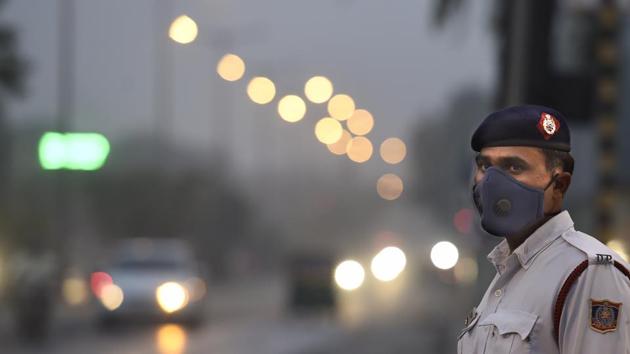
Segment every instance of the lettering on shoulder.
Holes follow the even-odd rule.
[[[595,264],[613,264],[613,256],[609,254],[605,254],[598,253],[595,257]]]

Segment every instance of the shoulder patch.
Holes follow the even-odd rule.
[[[590,326],[595,332],[604,333],[615,331],[617,328],[617,324],[622,303],[618,303],[607,300],[599,300],[591,299],[591,311]]]

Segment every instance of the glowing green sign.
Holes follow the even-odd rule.
[[[48,170],[62,169],[79,170],[84,170],[88,171],[100,169],[106,161],[110,151],[110,145],[107,139],[103,135],[96,133],[68,133],[46,132],[41,138],[39,142],[39,158],[42,168]]]

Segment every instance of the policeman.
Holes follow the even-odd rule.
[[[569,187],[573,171],[573,159],[570,154],[570,133],[566,120],[557,110],[541,106],[516,106],[490,114],[474,132],[471,142],[473,150],[477,151],[473,191],[473,198],[480,215],[482,228],[489,234],[503,238],[488,256],[497,273],[479,304],[468,316],[458,341],[458,353],[572,353],[630,353],[630,275],[627,263],[614,252],[596,239],[574,229],[574,224],[568,212],[562,208],[563,199]]]

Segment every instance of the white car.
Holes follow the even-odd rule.
[[[92,290],[99,303],[99,318],[107,324],[118,320],[172,320],[196,324],[202,321],[205,312],[206,294],[206,284],[189,246],[184,241],[173,239],[130,239],[120,243],[113,253],[110,262],[103,270],[92,273],[90,281]]]

